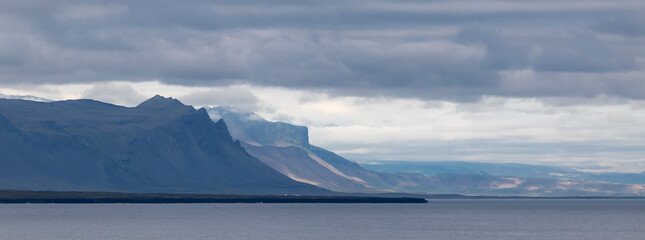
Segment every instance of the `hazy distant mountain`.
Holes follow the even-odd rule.
[[[563,178],[580,180],[609,182],[627,184],[645,184],[645,174],[625,173],[592,173],[579,171],[571,169],[544,166],[512,163],[489,163],[467,162],[423,162],[401,161],[373,161],[373,162],[361,164],[361,167],[375,171],[393,173],[411,173],[428,174],[432,175],[437,174],[466,174],[481,175],[504,176],[509,176],[525,178],[563,179]]]
[[[309,144],[306,127],[277,122],[270,122],[252,113],[239,113],[220,107],[206,108],[213,119],[223,118],[227,123],[233,137],[242,141],[242,145],[249,153],[283,174],[297,181],[308,183],[335,191],[354,192],[383,192],[387,191],[429,193],[450,193],[488,195],[520,195],[543,196],[600,195],[636,195],[645,193],[645,185],[635,185],[595,181],[562,179],[567,170],[547,167],[516,164],[503,165],[468,163],[437,164],[427,167],[409,162],[400,164],[383,162],[378,165],[361,165],[350,161],[330,151]]]
[[[274,194],[323,194],[329,191],[289,179],[246,153],[239,143],[233,141],[223,121],[212,122],[204,108],[197,110],[174,99],[156,96],[133,108],[122,107],[90,100],[78,100],[43,103],[33,101],[0,99],[0,183],[0,189],[53,190],[110,191],[177,193],[182,192],[209,193]]]
[[[52,102],[52,100],[47,99],[33,96],[27,95],[7,95],[0,93],[0,99],[15,99],[26,100],[42,102]]]

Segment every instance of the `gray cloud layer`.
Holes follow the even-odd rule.
[[[62,83],[158,80],[167,83],[185,85],[227,85],[241,83],[302,89],[316,89],[342,95],[411,97],[426,99],[471,100],[484,95],[528,97],[594,97],[601,95],[638,99],[645,98],[645,1],[585,1],[577,0],[555,1],[309,1],[136,1],[62,1],[0,1],[0,84],[25,83]]]

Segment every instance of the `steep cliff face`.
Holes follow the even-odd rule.
[[[329,191],[291,180],[248,154],[229,134],[227,126],[223,121],[212,122],[204,108],[197,110],[174,99],[156,96],[134,108],[121,107],[90,100],[78,100],[46,103],[18,100],[0,100],[0,151],[0,188],[6,189],[152,192],[170,192],[257,194],[323,194]]]
[[[309,146],[308,128],[303,126],[298,126],[281,122],[270,122],[253,113],[239,113],[220,107],[207,108],[207,110],[213,120],[221,119],[225,120],[230,129],[231,133],[235,138],[253,145],[277,146],[281,147],[292,146],[300,146],[305,147]]]

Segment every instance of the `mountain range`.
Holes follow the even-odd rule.
[[[91,100],[39,101],[16,99],[0,99],[0,190],[97,191],[152,193],[268,194],[273,195],[293,194],[318,195],[365,193],[412,193],[429,194],[440,193],[482,195],[570,196],[608,196],[640,195],[645,193],[645,186],[639,175],[627,178],[610,175],[586,174],[570,170],[538,166],[464,163],[419,163],[403,162],[360,165],[321,147],[310,144],[307,127],[268,121],[256,114],[233,111],[222,107],[196,108],[184,104],[176,99],[156,96],[134,107],[123,107]]]
[[[51,102],[0,99],[0,185],[0,189],[33,190],[151,192],[178,193],[297,194],[325,194],[329,191],[291,180],[247,154],[238,141],[233,141],[223,120],[213,122],[204,109],[197,110],[174,99],[156,96],[132,108],[123,107],[90,100],[78,100]]]

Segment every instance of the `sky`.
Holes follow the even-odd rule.
[[[268,119],[309,126],[312,143],[334,151],[354,161],[367,162],[379,160],[510,162],[570,167],[588,171],[645,172],[645,1],[529,0],[503,1],[418,1],[412,0],[384,1],[314,1],[302,0],[246,1],[131,1],[0,1],[0,93],[10,95],[32,95],[55,100],[89,98],[132,107],[157,93],[196,106],[228,106],[241,111],[253,111]]]

